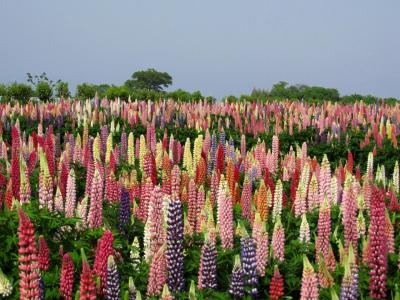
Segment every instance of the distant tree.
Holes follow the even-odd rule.
[[[14,82],[9,86],[8,91],[10,98],[14,99],[23,103],[27,103],[29,100],[33,95],[33,90],[31,86],[23,83],[18,83]]]
[[[206,96],[205,99],[207,103],[215,103],[216,102],[216,98],[212,96]]]
[[[167,98],[172,98],[172,99],[184,102],[188,102],[191,100],[192,96],[189,92],[186,91],[181,89],[177,89],[177,90],[170,92],[167,94]]]
[[[47,81],[40,81],[38,84],[37,82],[35,94],[41,101],[46,102],[50,101],[52,97],[53,93],[52,87],[50,85]]]
[[[366,103],[369,104],[373,104],[377,103],[378,99],[379,98],[371,95],[367,95],[353,94],[351,95],[347,95],[343,96],[340,98],[341,102],[348,103],[353,103],[357,101],[363,100],[365,104]]]
[[[390,98],[385,98],[384,101],[384,103],[391,105],[394,105],[398,103],[399,101],[399,100],[393,97],[388,97]]]
[[[49,79],[45,71],[40,75],[32,75],[31,73],[27,73],[27,82],[31,83],[35,91],[36,96],[42,101],[50,101],[53,95],[53,91],[56,87],[61,81],[61,80],[54,81]]]
[[[338,101],[339,99],[339,93],[336,89],[326,88],[317,86],[313,86],[311,87],[306,87],[304,91],[304,98],[306,99],[310,99],[327,100]]]
[[[237,97],[233,95],[230,95],[226,97],[222,100],[229,102],[227,103],[231,103],[238,102],[238,98]]]
[[[96,85],[87,83],[77,84],[76,93],[77,97],[84,99],[91,99],[95,97],[96,93]]]
[[[127,100],[129,96],[129,92],[127,88],[124,86],[115,86],[113,85],[107,89],[106,94],[107,99],[113,100],[116,98],[120,98],[120,99],[125,101]]]
[[[270,92],[270,96],[272,97],[287,98],[289,97],[289,94],[286,88],[286,87],[288,84],[288,83],[284,81],[277,82],[279,83],[274,84]]]
[[[52,89],[56,86],[56,84],[60,82],[61,81],[60,79],[55,82],[54,81],[49,79],[45,71],[40,75],[34,75],[34,77],[31,73],[27,73],[27,82],[31,83],[34,87],[35,88],[41,82],[47,82]]]
[[[67,98],[71,95],[70,94],[68,82],[63,81],[59,81],[56,85],[55,90],[56,88],[56,96],[60,98],[62,97]]]
[[[199,101],[203,99],[204,99],[204,98],[200,91],[198,90],[197,90],[193,92],[191,96],[192,100],[195,101]]]
[[[103,83],[104,84],[95,85],[95,88],[100,98],[101,97],[105,97],[108,89],[111,87],[109,84]]]
[[[0,84],[0,96],[3,96],[7,94],[7,86],[4,84]]]
[[[250,96],[251,96],[251,98],[258,100],[266,100],[269,96],[270,95],[269,91],[265,89],[261,89],[253,88],[253,89]]]
[[[132,74],[131,79],[127,80],[124,85],[131,90],[144,89],[149,90],[162,91],[166,88],[172,84],[172,77],[166,72],[160,72],[154,69],[149,69],[138,71]]]
[[[10,97],[9,98],[8,86],[4,84],[0,84],[0,101],[3,103],[8,101]]]

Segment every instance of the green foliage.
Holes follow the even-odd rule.
[[[224,100],[225,100],[229,103],[233,103],[238,101],[238,98],[237,97],[233,95],[231,95],[227,96]]]
[[[199,90],[197,90],[193,92],[191,96],[191,99],[195,101],[198,101],[204,99],[204,98]]]
[[[6,96],[7,94],[7,86],[3,84],[0,84],[0,96]]]
[[[76,88],[76,94],[78,98],[87,99],[91,99],[95,97],[96,91],[96,87],[94,84],[86,83],[81,83],[83,84],[78,84]]]
[[[0,84],[0,102],[5,102],[9,100],[8,89],[8,87],[4,84]]]
[[[29,99],[33,96],[33,91],[30,85],[29,85],[22,83],[18,83],[14,82],[9,86],[8,91],[10,98],[14,99],[23,103],[27,103]]]
[[[56,92],[56,96],[60,98],[62,97],[67,98],[71,95],[69,90],[69,86],[68,82],[62,81],[61,81],[57,83],[55,88]]]
[[[105,97],[106,95],[107,90],[110,88],[110,85],[105,83],[101,83],[103,84],[95,85],[95,87],[97,92],[100,97]]]
[[[45,71],[40,75],[34,75],[34,77],[31,73],[27,73],[27,82],[31,83],[35,91],[35,96],[39,98],[42,101],[46,102],[51,100],[53,95],[53,90],[56,89],[61,80],[54,81],[49,79]]]
[[[125,101],[127,100],[129,96],[129,92],[127,88],[124,86],[118,86],[112,85],[114,86],[109,87],[106,92],[106,97],[109,99],[114,99],[119,97],[120,99]]]
[[[274,84],[269,94],[270,97],[290,99],[317,99],[324,100],[339,101],[339,93],[337,89],[321,87],[317,86],[297,85],[288,85],[288,83],[284,81],[277,82],[279,83]]]
[[[181,89],[177,89],[177,90],[171,92],[167,94],[167,97],[170,98],[177,100],[177,101],[190,102],[191,98],[192,100],[192,95],[188,92]]]
[[[184,102],[190,102],[192,101],[197,102],[205,98],[201,93],[201,92],[197,90],[191,94],[191,93],[182,89],[177,89],[177,90],[167,93],[165,97],[168,98],[175,99],[173,100]]]
[[[159,99],[164,97],[165,94],[162,92],[157,91],[153,90],[143,89],[136,89],[138,90],[133,90],[129,92],[131,96],[132,99],[149,100],[159,100]]]
[[[338,90],[334,88],[328,88],[317,86],[309,86],[300,84],[290,85],[286,81],[281,81],[273,85],[271,91],[264,89],[260,89],[254,88],[250,95],[242,95],[240,98],[241,101],[248,101],[259,100],[264,101],[280,99],[298,99],[313,103],[320,103],[327,100],[334,101],[334,102],[338,101],[346,103],[353,103],[357,101],[363,100],[365,103],[372,104],[378,103],[379,97],[368,95],[364,95],[356,94],[340,96]],[[392,97],[384,99],[385,103],[392,105],[397,104],[398,99]]]
[[[132,90],[144,89],[148,90],[161,91],[166,88],[172,84],[172,77],[166,72],[160,72],[154,69],[149,69],[145,70],[137,71],[131,75],[131,79],[127,80],[124,85],[129,89]]]
[[[265,89],[261,89],[253,88],[253,89],[250,96],[252,97],[250,98],[261,99],[267,99],[265,98],[269,97],[269,91]]]
[[[52,88],[51,88],[50,84],[46,81],[41,81],[36,85],[36,89],[35,93],[38,98],[42,101],[45,102],[47,102],[52,99],[51,98],[53,94]]]

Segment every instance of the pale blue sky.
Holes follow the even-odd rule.
[[[253,87],[269,88],[279,80],[338,88],[343,95],[356,92],[386,97],[393,96],[400,98],[400,0],[351,0],[243,1],[229,0],[178,1],[172,0],[148,1],[123,1],[81,0],[66,1],[44,0],[29,1],[13,0],[0,0],[0,82],[25,81],[27,71],[36,74],[46,71],[50,78],[67,80],[73,89],[77,83],[84,82],[122,84],[134,71],[150,67],[169,72],[173,77],[174,84],[170,89],[181,88],[191,91],[199,89],[205,94],[220,97],[230,94],[250,93]]]

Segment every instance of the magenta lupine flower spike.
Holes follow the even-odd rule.
[[[268,233],[265,229],[265,223],[262,221],[259,213],[256,213],[253,226],[252,236],[255,242],[256,246],[256,250],[257,270],[261,277],[265,276],[265,270],[268,260],[269,250],[268,252],[269,244],[269,240]]]
[[[269,296],[271,300],[279,300],[284,294],[284,279],[282,275],[280,274],[279,269],[277,265],[275,265],[274,268],[274,274],[271,280],[270,285],[269,292]]]
[[[318,236],[315,243],[316,257],[318,257],[319,253],[323,254],[325,260],[327,260],[329,253],[329,246],[331,227],[330,206],[327,198],[325,195],[325,199],[320,208],[318,222]]]
[[[98,170],[96,169],[93,180],[91,189],[90,202],[90,207],[88,217],[89,228],[99,228],[102,224],[103,196],[103,181]]]
[[[163,287],[167,280],[167,271],[165,253],[165,245],[162,245],[155,254],[152,260],[148,277],[147,294],[150,297],[154,296],[158,296],[161,294]]]
[[[386,281],[387,271],[387,256],[388,252],[387,243],[387,237],[385,233],[385,204],[382,192],[377,187],[373,187],[373,192],[371,202],[371,212],[370,216],[371,220],[369,230],[369,252],[370,282],[370,297],[378,299],[387,299],[387,285]]]
[[[38,253],[39,269],[42,271],[47,271],[49,267],[50,259],[50,252],[46,242],[43,236],[40,236],[39,239],[39,249]]]
[[[285,238],[285,234],[284,229],[281,222],[280,216],[278,216],[277,220],[276,220],[273,232],[272,240],[271,245],[272,243],[272,252],[273,258],[279,260],[277,261],[283,262],[284,260],[284,254]]]
[[[39,280],[40,276],[38,270],[38,261],[34,230],[32,222],[26,214],[21,209],[19,212],[19,225],[18,229],[19,243],[18,241],[19,249],[18,251],[19,255],[19,271],[20,269],[19,277],[20,299],[30,299],[34,300],[39,299]]]
[[[251,207],[252,189],[252,185],[249,180],[247,175],[246,174],[243,184],[243,188],[240,203],[242,210],[242,216],[250,221],[251,217]]]
[[[223,175],[221,175],[220,185],[219,189],[217,202],[218,206],[218,221],[220,233],[222,248],[225,249],[229,249],[233,247],[233,219],[232,202],[231,197],[227,188]]]
[[[11,127],[12,145],[11,154],[12,158],[11,167],[12,189],[13,195],[16,199],[20,200],[20,161],[19,163],[20,155],[20,136],[19,129],[15,126]]]
[[[271,163],[272,168],[270,170],[271,173],[275,173],[278,171],[278,167],[279,149],[279,139],[277,135],[274,135],[272,139],[272,165]]]
[[[65,213],[66,217],[73,217],[75,213],[76,201],[76,182],[74,169],[71,169],[68,176],[67,183],[66,192]]]
[[[82,259],[82,272],[80,276],[79,300],[95,300],[96,298],[96,282],[95,284],[93,273],[87,261],[86,256],[83,249],[81,249]]]
[[[385,232],[387,240],[388,253],[395,253],[394,228],[391,220],[387,210],[385,212]]]
[[[90,196],[92,185],[92,181],[94,176],[95,170],[94,163],[92,158],[91,155],[90,155],[88,159],[86,171],[86,180],[85,191],[85,195]]]
[[[149,229],[148,227],[150,242],[150,251],[148,259],[150,261],[151,259],[156,253],[160,247],[164,244],[166,236],[164,226],[164,222],[163,201],[162,194],[160,189],[157,185],[151,193],[148,223]]]
[[[72,300],[73,291],[74,277],[74,265],[71,257],[69,253],[65,253],[62,260],[62,265],[60,279],[60,293],[64,299],[68,300]]]
[[[106,230],[103,235],[98,241],[97,246],[93,269],[94,273],[101,279],[101,289],[99,293],[104,294],[106,288],[107,274],[107,265],[108,257],[113,254],[113,246],[114,236],[110,230]]]
[[[147,221],[148,216],[150,199],[151,193],[153,189],[153,184],[150,178],[145,178],[147,179],[142,179],[142,186],[140,202],[139,206],[138,217],[139,218],[143,221]]]
[[[189,183],[188,194],[188,219],[189,223],[192,228],[193,232],[196,228],[196,221],[198,217],[197,195],[196,189],[196,185],[194,179],[191,179]]]
[[[307,257],[307,256],[304,255],[303,262],[303,272],[302,276],[301,293],[301,300],[318,300],[319,298],[318,281],[317,275],[315,274],[313,266],[310,263]]]
[[[354,187],[352,175],[350,173],[346,173],[346,179],[344,185],[343,196],[342,201],[343,217],[342,221],[344,226],[345,249],[347,252],[350,242],[354,248],[352,249],[357,249],[358,234],[357,229],[357,209],[356,196],[353,191]]]

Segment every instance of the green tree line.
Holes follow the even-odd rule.
[[[162,98],[171,98],[183,102],[198,101],[202,99],[209,101],[215,101],[215,98],[202,95],[200,91],[189,92],[182,89],[167,92],[165,89],[172,85],[173,80],[171,75],[166,72],[161,72],[154,69],[135,71],[122,85],[106,84],[81,83],[76,86],[76,92],[74,96],[81,99],[91,99],[96,96],[111,99],[119,98],[125,102],[128,98],[137,99],[156,100]],[[318,103],[322,101],[326,101],[350,103],[361,100],[367,103],[377,103],[381,98],[370,95],[363,95],[357,94],[341,96],[336,88],[330,88],[318,86],[309,86],[302,84],[290,85],[284,81],[280,81],[272,86],[271,90],[254,88],[249,95],[242,95],[239,97],[232,95],[222,98],[230,102],[237,101],[266,101],[284,99],[299,100]],[[55,81],[49,79],[46,73],[39,75],[33,75],[27,72],[27,83],[22,83],[0,84],[0,96],[2,101],[16,100],[25,103],[34,96],[42,101],[51,101],[57,98],[67,98],[72,96],[70,91],[68,82],[59,80]],[[385,98],[385,102],[391,104],[395,103],[399,100],[395,98]]]
[[[330,101],[334,102],[353,103],[356,101],[362,100],[367,103],[376,103],[383,98],[377,96],[356,94],[341,96],[336,88],[329,88],[318,86],[309,86],[302,84],[290,85],[284,81],[280,81],[272,86],[271,90],[261,89],[254,88],[250,95],[241,95],[239,99],[228,98],[228,101],[247,101],[258,100],[265,101],[275,99],[291,99],[302,100],[310,102]],[[387,103],[395,103],[399,100],[392,97],[383,99]]]

